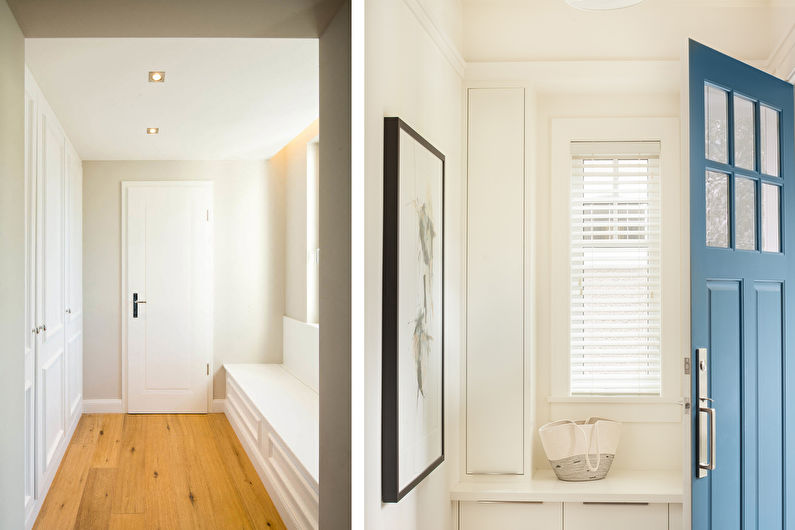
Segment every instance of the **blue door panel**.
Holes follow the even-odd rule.
[[[782,286],[780,283],[760,282],[756,284],[756,314],[758,351],[757,352],[757,399],[756,408],[757,414],[758,466],[756,476],[758,480],[758,528],[774,528],[781,525],[783,513],[783,465],[782,394],[783,360],[782,352],[783,310]]]
[[[714,355],[720,355],[725,362],[713,362],[709,385],[713,399],[723,406],[739,408],[740,394],[737,390],[741,384],[740,362],[741,358],[741,337],[740,333],[742,316],[741,297],[742,284],[738,281],[707,281],[707,288],[709,303],[709,351]],[[721,429],[720,438],[717,442],[717,462],[725,463],[738,462],[741,456],[741,438],[739,417],[719,417]],[[739,498],[741,488],[740,465],[724,465],[716,468],[709,478],[711,487],[710,492],[713,507],[717,504],[716,500],[730,496]],[[736,504],[717,510],[713,510],[711,515],[712,527],[731,530],[740,528],[740,505]]]
[[[795,328],[795,310],[788,286],[795,278],[795,231],[788,222],[795,200],[795,96],[791,85],[691,40],[689,52],[689,101],[691,312],[691,345],[694,364],[696,348],[708,348],[709,394],[717,416],[717,467],[703,478],[698,478],[698,414],[692,414],[692,530],[795,530],[795,359],[787,331]],[[706,194],[705,175],[708,170],[726,174],[730,193],[728,225],[731,229],[728,248],[707,247],[705,208]],[[725,90],[728,98],[727,118],[728,159],[725,163],[708,160],[705,153],[705,83]],[[733,94],[739,94],[754,101],[756,128],[755,167],[751,170],[735,167],[733,156]],[[737,250],[734,231],[737,227],[733,198],[735,179],[740,177],[749,178],[756,184],[756,250]],[[780,177],[770,176],[760,171],[760,105],[779,110]],[[780,186],[780,230],[781,252],[761,252],[761,188],[764,183]],[[691,390],[694,410],[709,403],[699,403],[695,369]]]

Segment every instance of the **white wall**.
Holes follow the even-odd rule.
[[[265,161],[86,161],[84,165],[84,304],[85,309],[84,378],[84,399],[117,399],[121,397],[120,278],[120,230],[121,182],[133,180],[210,180],[214,182],[214,294],[214,398],[225,397],[224,362],[282,362],[282,316],[284,312],[284,255],[285,241],[284,218],[284,181],[267,173]]]
[[[454,44],[456,37],[438,33],[437,28],[453,28],[451,32],[460,31],[460,5],[457,1],[375,0],[367,2],[365,14],[365,183],[364,226],[365,250],[364,273],[364,527],[369,529],[394,528],[452,529],[453,511],[449,493],[450,483],[458,480],[460,381],[463,321],[462,314],[463,211],[464,175],[462,169],[463,86]],[[381,499],[381,352],[383,185],[383,120],[385,116],[399,116],[446,156],[445,200],[445,462],[397,504],[383,505]]]
[[[23,492],[24,436],[24,358],[23,333],[28,332],[24,328],[25,286],[24,162],[24,38],[5,0],[0,2],[0,279],[0,367],[0,423],[3,427],[0,438],[0,528],[22,528],[24,516]]]
[[[269,173],[284,180],[285,189],[285,315],[300,321],[307,321],[307,148],[307,144],[318,136],[319,128],[317,119],[300,133],[275,155],[268,160]]]

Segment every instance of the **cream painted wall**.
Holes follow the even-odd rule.
[[[463,313],[463,218],[464,174],[462,169],[463,87],[461,77],[438,44],[439,40],[422,20],[423,16],[431,18],[436,28],[459,28],[461,7],[442,11],[433,1],[397,0],[373,0],[368,3],[365,16],[365,117],[364,292],[364,527],[376,529],[450,529],[453,525],[453,509],[449,494],[450,484],[458,479],[459,445],[459,408],[461,404],[460,376],[462,353]],[[445,462],[397,504],[381,504],[381,343],[383,188],[383,120],[384,116],[399,116],[446,156],[445,197]]]
[[[285,189],[283,180],[268,174],[265,161],[85,161],[84,166],[83,204],[84,208],[84,307],[85,311],[84,376],[84,399],[113,399],[121,397],[120,276],[121,181],[137,180],[209,180],[214,182],[214,293],[214,398],[225,397],[224,362],[280,362],[282,358],[282,317],[284,310]]]
[[[0,0],[0,279],[0,362],[3,366],[0,370],[0,423],[3,427],[0,438],[0,528],[23,528],[24,438],[24,368],[23,361],[24,345],[25,271],[25,241],[24,120],[24,38],[5,0]]]
[[[269,174],[280,177],[284,182],[285,194],[285,315],[300,321],[307,321],[307,236],[307,144],[318,136],[319,125],[317,119],[268,161]]]

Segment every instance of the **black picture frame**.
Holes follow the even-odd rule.
[[[445,158],[443,154],[401,119],[396,117],[384,117],[384,173],[382,314],[382,502],[387,503],[397,503],[444,461],[444,263],[444,194]],[[441,263],[439,269],[441,273],[440,320],[441,368],[439,373],[441,437],[441,444],[438,457],[403,488],[399,484],[400,384],[399,377],[399,313],[400,205],[400,176],[401,130],[441,161],[439,209],[441,226],[435,235],[441,238]]]

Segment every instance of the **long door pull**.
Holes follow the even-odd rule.
[[[698,410],[701,413],[707,414],[710,424],[709,449],[709,463],[703,463],[699,460],[699,468],[704,470],[711,471],[716,468],[716,411],[714,407],[700,406]],[[703,401],[712,403],[714,401],[710,398],[699,398]]]

